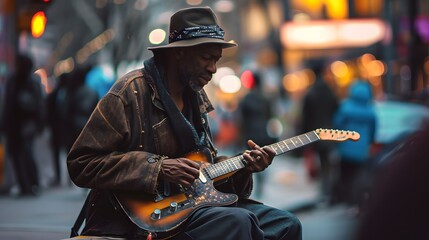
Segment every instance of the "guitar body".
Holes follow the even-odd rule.
[[[123,191],[118,191],[114,192],[115,197],[124,211],[133,222],[140,228],[152,233],[157,238],[162,238],[174,235],[180,230],[179,226],[187,220],[193,212],[201,208],[209,206],[224,206],[233,204],[238,200],[238,196],[234,194],[229,194],[218,191],[214,186],[214,180],[197,178],[191,187],[177,194],[168,196],[164,198],[137,192]],[[197,151],[189,154],[185,157],[201,163],[201,170],[209,165],[207,158],[203,152]]]

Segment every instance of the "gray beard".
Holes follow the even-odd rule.
[[[195,84],[195,82],[189,80],[188,83],[190,84],[188,84],[191,89],[196,92],[200,92],[198,91],[202,90],[202,87]]]
[[[182,72],[182,78],[180,79],[183,79],[185,84],[187,84],[193,91],[198,92],[203,89],[202,88],[202,87],[195,84],[195,82],[190,79],[192,79],[192,75],[190,74],[183,74]]]

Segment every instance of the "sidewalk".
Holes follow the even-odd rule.
[[[75,218],[76,218],[85,199],[85,192],[81,189],[74,187],[62,187],[43,191],[40,196],[34,197],[18,198],[10,196],[4,196],[0,197],[0,240],[17,240],[32,239],[37,240],[62,239],[68,237]]]

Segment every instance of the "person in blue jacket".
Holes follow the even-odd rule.
[[[334,127],[338,129],[357,131],[360,135],[360,139],[356,142],[346,141],[338,144],[338,150],[341,161],[340,160],[339,177],[336,192],[335,202],[344,202],[352,206],[358,203],[360,197],[356,190],[358,177],[363,173],[367,162],[370,156],[371,148],[375,140],[376,126],[376,113],[374,107],[371,85],[367,82],[362,80],[358,80],[349,87],[349,96],[341,102],[339,108],[334,116]]]

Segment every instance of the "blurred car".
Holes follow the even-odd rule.
[[[415,103],[394,101],[380,101],[375,103],[375,109],[377,116],[377,127],[378,127],[375,139],[376,144],[386,145],[397,141],[421,129],[425,124],[429,124],[429,108],[423,105]]]

